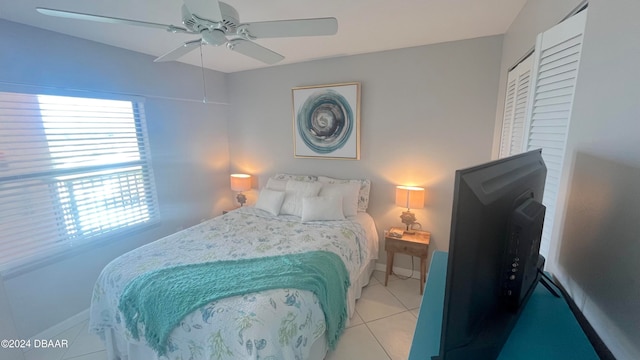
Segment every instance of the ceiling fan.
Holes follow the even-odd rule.
[[[255,43],[254,40],[263,38],[311,36],[333,35],[337,32],[338,24],[334,17],[240,23],[238,13],[231,5],[215,0],[184,0],[182,7],[182,22],[185,27],[97,15],[39,7],[35,9],[44,15],[116,24],[123,24],[163,29],[169,32],[199,35],[199,39],[185,42],[179,47],[157,58],[154,62],[173,61],[202,45],[225,46],[229,49],[263,62],[267,64],[273,64],[285,59],[282,55]]]

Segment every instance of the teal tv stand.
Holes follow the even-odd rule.
[[[503,348],[498,359],[511,360],[568,359],[595,360],[599,359],[596,352],[574,316],[564,298],[554,297],[542,284],[538,284],[522,312],[520,317]],[[411,348],[409,360],[431,360],[431,357],[439,354],[448,254],[437,250],[433,255],[430,267]]]

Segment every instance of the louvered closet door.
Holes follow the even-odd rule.
[[[510,71],[508,75],[502,131],[499,157],[501,158],[517,154],[523,152],[524,148],[525,121],[527,113],[527,107],[530,90],[532,66],[533,64],[532,56],[529,56]]]
[[[530,107],[528,117],[526,146],[527,150],[542,148],[542,155],[548,169],[543,202],[547,208],[544,224],[540,253],[544,256],[548,256],[558,201],[558,192],[562,175],[562,171],[575,88],[577,79],[587,10],[577,14],[538,36],[534,58],[534,71],[535,75]]]

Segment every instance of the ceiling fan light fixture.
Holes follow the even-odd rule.
[[[223,30],[219,29],[214,29],[210,30],[206,30],[201,33],[203,43],[216,46],[222,45],[226,43],[227,39]]]

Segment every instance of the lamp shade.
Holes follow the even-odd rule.
[[[231,174],[230,177],[231,189],[234,191],[246,191],[250,189],[251,189],[251,176],[247,174]]]
[[[397,206],[404,207],[408,209],[413,208],[413,209],[420,208],[424,208],[424,202],[425,192],[424,188],[408,186],[396,186],[396,200],[395,202]]]

